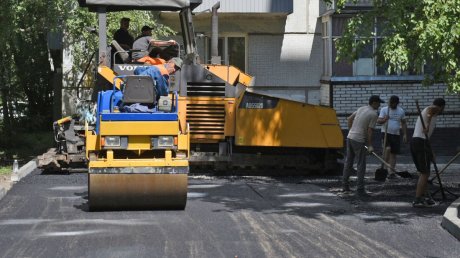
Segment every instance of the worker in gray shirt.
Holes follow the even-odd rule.
[[[137,37],[133,44],[133,48],[134,52],[133,52],[132,56],[134,60],[137,60],[149,54],[151,47],[157,47],[168,46],[177,43],[173,40],[165,41],[153,39],[152,34],[152,28],[148,26],[143,26],[141,30],[142,34],[141,35]]]
[[[343,177],[342,186],[344,192],[349,192],[350,190],[349,178],[352,170],[355,158],[357,159],[357,195],[367,195],[364,186],[364,177],[366,169],[366,154],[372,152],[373,152],[372,138],[373,130],[376,124],[378,116],[377,112],[380,104],[385,102],[377,95],[372,95],[369,99],[369,105],[361,107],[350,116],[347,119],[349,131],[347,138],[347,142],[346,147],[347,151],[346,160],[343,172]]]

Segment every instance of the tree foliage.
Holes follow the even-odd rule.
[[[447,84],[449,91],[460,93],[460,0],[373,0],[373,6],[370,10],[361,12],[350,19],[342,38],[337,40],[338,59],[351,61],[356,59],[359,52],[372,35],[371,29],[377,21],[382,22],[382,33],[384,37],[375,54],[382,63],[387,63],[389,71],[401,71],[413,69],[419,71],[423,65],[429,65],[433,72],[425,75],[424,84],[428,85],[437,82],[443,82]],[[357,2],[357,0],[337,0],[336,4],[339,12],[343,9],[346,2]],[[333,0],[323,0],[330,4]]]
[[[0,55],[2,58],[2,66],[0,70],[0,77],[2,88],[2,97],[3,119],[4,126],[9,127],[18,127],[18,121],[14,118],[20,114],[24,114],[31,119],[27,123],[31,128],[38,129],[43,128],[45,123],[50,120],[52,112],[47,111],[52,105],[52,88],[50,82],[52,75],[52,70],[50,64],[50,54],[47,45],[47,32],[50,16],[46,15],[50,9],[49,9],[46,1],[21,0],[23,1],[6,0],[1,2],[0,8],[2,13],[0,23],[0,35],[2,38],[0,45]],[[26,103],[27,108],[23,110],[19,110],[22,103]]]
[[[50,35],[62,35],[63,47],[71,50],[73,66],[71,70],[64,77],[70,80],[74,80],[70,84],[75,86],[92,52],[96,50],[98,40],[97,35],[91,33],[85,28],[98,26],[96,13],[91,13],[85,8],[79,8],[77,0],[0,0],[0,7],[0,64],[0,101],[2,109],[1,116],[2,128],[4,133],[12,132],[16,128],[20,128],[38,130],[51,128],[52,120],[55,83],[61,78],[57,76],[62,64],[62,49],[50,47]],[[146,25],[155,28],[154,36],[165,36],[174,32],[170,29],[156,23],[155,14],[151,12],[141,11],[111,13],[107,14],[108,26],[107,34],[109,41],[118,27],[120,18],[125,17],[131,18],[131,34],[137,37],[142,26]],[[22,123],[17,116],[25,116]],[[23,105],[27,107],[19,110]],[[55,38],[53,42],[60,41]]]

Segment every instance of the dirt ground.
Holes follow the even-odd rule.
[[[0,175],[0,188],[5,188],[3,189],[8,190],[10,189],[12,184],[11,181],[11,175],[9,174],[5,174],[7,175]]]

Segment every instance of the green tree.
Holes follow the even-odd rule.
[[[3,113],[3,132],[8,133],[14,128],[19,128],[17,119],[13,119],[13,114],[21,114],[25,113],[31,119],[25,124],[35,129],[40,129],[45,127],[46,120],[50,121],[48,109],[52,93],[48,85],[51,72],[47,43],[48,15],[42,15],[47,13],[48,7],[47,3],[43,1],[21,0],[6,0],[1,2],[0,29],[0,56],[3,62],[0,66],[1,94]],[[27,107],[24,111],[20,108],[22,103],[26,103]]]
[[[10,128],[12,118],[9,111],[10,91],[13,79],[12,66],[13,62],[10,53],[11,51],[10,46],[12,41],[11,37],[11,33],[9,33],[8,28],[12,28],[12,17],[10,12],[12,4],[13,4],[11,0],[5,0],[0,3],[0,38],[3,40],[0,40],[0,58],[3,62],[0,62],[0,87],[1,101],[3,124],[3,129]],[[7,129],[2,131],[8,131]]]
[[[460,89],[460,0],[373,0],[373,6],[370,10],[360,12],[350,19],[343,35],[337,42],[338,59],[351,61],[356,59],[357,55],[364,45],[368,43],[371,35],[371,29],[376,21],[382,22],[382,35],[385,36],[375,54],[381,64],[387,63],[389,71],[403,71],[412,69],[419,71],[426,63],[431,67],[432,73],[425,75],[424,85],[428,85],[437,82],[443,82],[447,84],[449,91],[459,93]],[[357,2],[357,0],[336,0],[338,12],[342,10],[346,2]],[[332,0],[323,0],[331,5]]]
[[[78,1],[58,0],[47,0],[43,1],[29,0],[1,0],[0,5],[0,59],[0,89],[2,112],[2,126],[3,132],[11,132],[13,128],[19,128],[17,119],[13,119],[13,114],[18,114],[19,103],[26,103],[27,107],[24,111],[27,117],[25,125],[35,130],[40,129],[49,129],[52,122],[52,108],[56,89],[52,86],[60,79],[56,77],[58,68],[62,65],[62,54],[61,50],[50,49],[48,40],[51,33],[62,34],[67,47],[71,50],[73,61],[72,70],[64,76],[72,82],[71,85],[76,85],[79,75],[84,69],[92,51],[96,51],[97,41],[97,36],[88,32],[85,28],[97,26],[96,14],[88,12],[87,8],[79,8]],[[173,31],[155,22],[155,13],[143,11],[108,13],[108,39],[112,38],[115,31],[119,25],[119,19],[124,16],[131,18],[131,34],[137,35],[143,25],[147,24],[157,29],[154,32],[156,37],[170,35]]]
[[[39,129],[45,129],[53,119],[49,111],[52,107],[53,92],[50,83],[52,72],[47,44],[47,33],[49,29],[50,17],[39,14],[47,13],[48,6],[47,2],[43,1],[23,0],[16,3],[15,8],[13,41],[12,52],[19,89],[23,93],[28,105],[27,116],[34,119],[30,121],[30,124]]]

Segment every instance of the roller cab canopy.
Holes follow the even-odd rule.
[[[170,11],[175,11],[180,10],[184,8],[189,8],[193,9],[202,3],[202,0],[121,0],[78,0],[80,7],[88,7],[89,11],[96,12],[99,7],[105,8],[107,12],[108,11],[138,10],[147,10]]]

